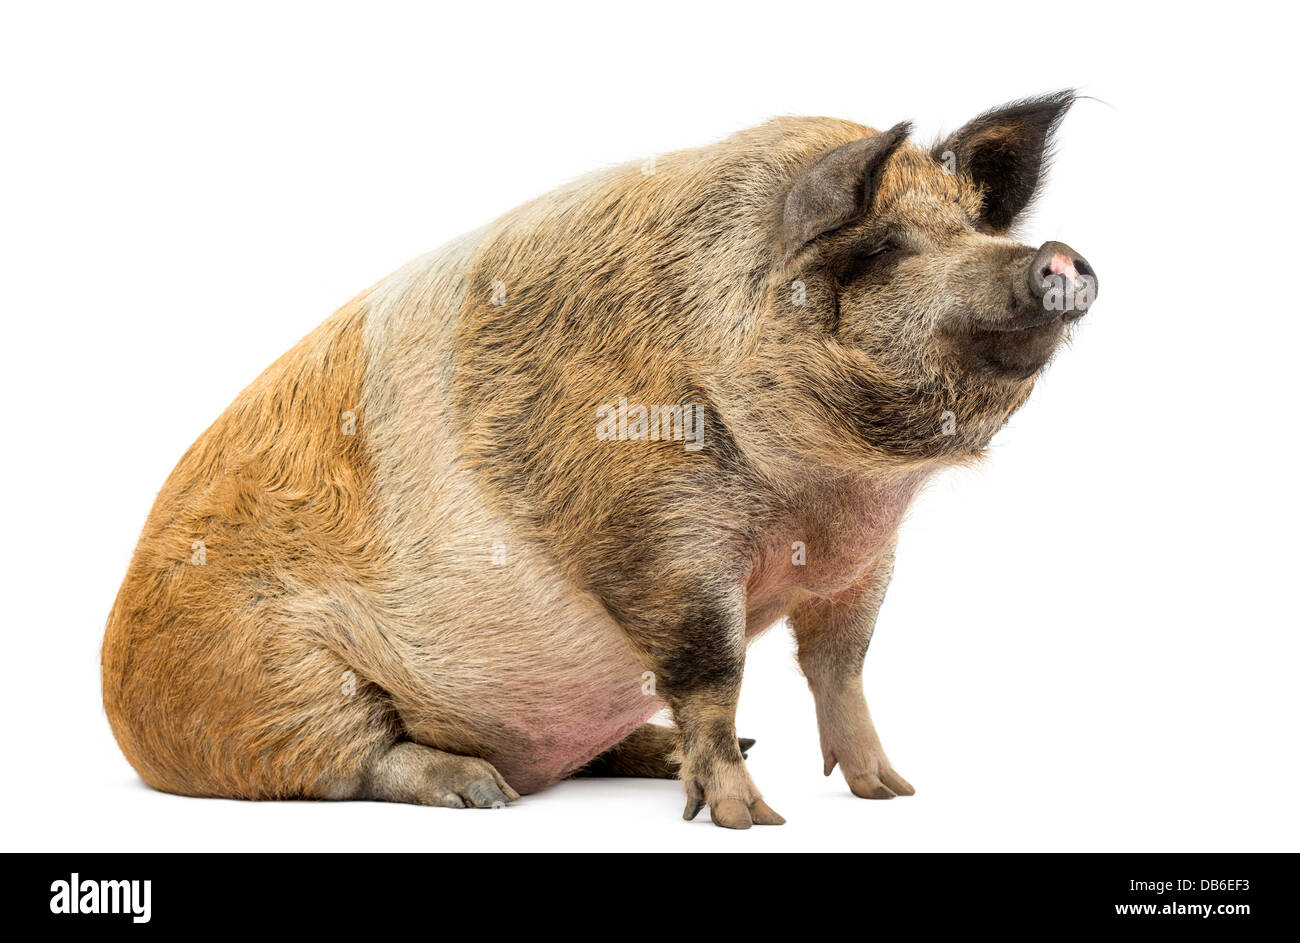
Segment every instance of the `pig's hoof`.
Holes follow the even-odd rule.
[[[750,805],[749,809],[754,825],[784,825],[786,820],[760,798]]]
[[[760,798],[747,806],[741,799],[730,798],[722,800],[710,808],[710,815],[713,823],[724,828],[747,829],[754,825],[778,825],[785,824],[785,819],[777,813]]]
[[[431,783],[434,798],[433,805],[456,808],[501,808],[518,798],[519,794],[509,786],[492,765],[481,759],[464,757],[457,757],[463,762],[451,770],[440,770],[436,782]]]
[[[401,742],[390,749],[375,765],[371,772],[366,796],[376,799],[450,808],[500,808],[520,797],[491,763],[479,758],[452,754],[410,742]]]
[[[777,813],[760,798],[747,805],[744,801],[738,798],[725,798],[710,804],[710,817],[713,823],[721,827],[733,829],[747,829],[754,825],[785,825],[785,819]],[[688,821],[694,819],[702,807],[702,801],[697,798],[689,798],[683,817]]]
[[[891,799],[901,795],[909,796],[915,794],[915,789],[891,768],[877,774],[869,773],[848,779],[850,789],[856,797],[871,799]]]

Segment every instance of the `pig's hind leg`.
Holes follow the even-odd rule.
[[[490,763],[482,759],[449,753],[409,741],[403,741],[395,744],[373,762],[359,787],[357,798],[456,808],[500,808],[520,796]]]
[[[677,779],[681,768],[681,740],[679,731],[674,728],[651,723],[647,723],[575,772],[573,777],[627,777]],[[749,738],[738,738],[742,756],[746,758],[755,741]]]

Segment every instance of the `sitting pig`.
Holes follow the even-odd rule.
[[[1065,92],[988,111],[927,151],[910,143],[906,123],[884,131],[830,118],[780,118],[712,145],[600,171],[545,195],[405,266],[337,311],[249,386],[185,454],[159,494],[112,610],[102,652],[106,715],[128,760],[154,788],[193,796],[383,800],[462,808],[496,807],[576,773],[681,778],[689,820],[706,804],[721,827],[783,823],[748,774],[734,722],[748,641],[788,617],[815,702],[826,773],[838,764],[854,795],[883,800],[915,791],[887,760],[862,693],[862,664],[890,575],[899,520],[925,481],[940,469],[977,458],[1014,411],[1096,293],[1095,274],[1079,253],[1059,242],[1028,248],[1009,234],[1037,188],[1049,139],[1074,97]],[[676,726],[648,723],[665,706]]]

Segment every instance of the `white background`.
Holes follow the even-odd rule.
[[[50,850],[411,849],[1297,850],[1297,621],[1295,607],[1295,154],[1293,53],[1282,25],[1239,2],[1202,21],[1191,6],[808,3],[655,3],[621,5],[271,5],[5,4],[0,31],[0,275],[3,279],[4,602],[2,848]],[[979,470],[946,474],[918,502],[904,527],[897,572],[865,670],[868,696],[894,765],[918,787],[914,799],[854,800],[838,774],[823,780],[810,699],[781,626],[753,647],[738,728],[758,740],[750,768],[787,826],[736,833],[683,821],[676,782],[567,782],[494,813],[373,804],[254,803],[178,798],[149,791],[120,756],[100,707],[98,649],[106,616],[155,493],[185,448],[257,373],[343,302],[406,260],[565,180],[602,165],[707,142],[779,114],[828,114],[882,127],[912,117],[925,140],[1002,101],[1071,85],[1091,94],[1065,120],[1056,164],[1025,240],[1065,239],[1099,270],[1100,302]]]

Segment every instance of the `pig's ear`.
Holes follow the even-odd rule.
[[[783,234],[787,258],[816,237],[841,227],[868,211],[879,183],[881,171],[887,160],[905,140],[910,130],[910,123],[904,122],[874,136],[853,141],[835,148],[821,157],[808,173],[795,183],[785,202]]]
[[[985,192],[981,223],[995,232],[1005,231],[1030,202],[1037,188],[1050,152],[1052,135],[1075,98],[1074,91],[1067,90],[1039,98],[1017,101],[982,114],[933,148],[932,156],[950,170],[966,174]]]

